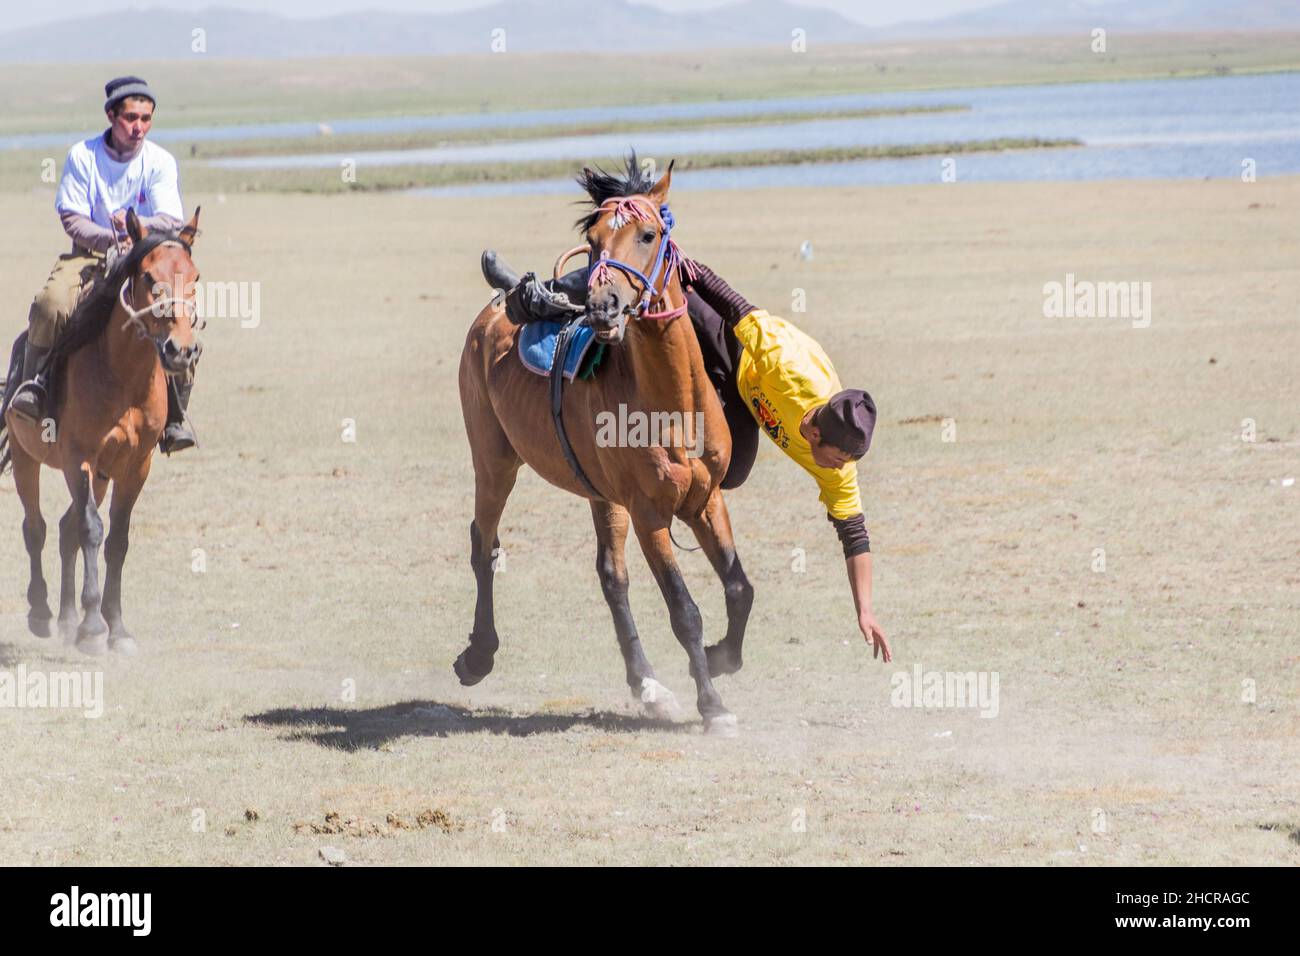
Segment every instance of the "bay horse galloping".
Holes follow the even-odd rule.
[[[630,523],[667,604],[673,633],[687,653],[706,730],[719,735],[735,734],[736,724],[712,683],[712,676],[735,671],[754,594],[736,555],[728,515],[719,486],[730,461],[731,439],[719,400],[707,376],[677,270],[682,260],[668,233],[672,222],[667,206],[672,166],[657,184],[643,178],[632,157],[624,178],[585,169],[579,179],[595,208],[579,222],[586,244],[590,262],[587,322],[608,351],[597,378],[573,381],[563,392],[562,416],[578,468],[571,466],[552,420],[549,380],[526,369],[518,355],[520,329],[497,298],[480,312],[469,331],[460,362],[459,387],[475,475],[474,518],[470,528],[471,562],[478,586],[472,634],[454,666],[462,685],[475,685],[491,671],[499,644],[493,609],[494,551],[499,547],[498,524],[522,462],[553,485],[589,499],[597,537],[596,568],[624,659],[628,685],[655,717],[671,716],[677,705],[672,694],[658,682],[641,646],[629,606],[625,543]],[[705,649],[701,616],[673,556],[669,526],[676,515],[691,528],[723,584],[729,622],[723,643]],[[667,441],[643,447],[606,447],[598,438],[598,416],[623,415],[643,421],[676,412],[683,423],[704,423],[693,443]]]
[[[38,424],[9,410],[4,419],[16,488],[24,509],[23,536],[31,564],[28,627],[38,637],[50,637],[50,613],[41,559],[47,528],[40,510],[40,471],[42,464],[62,471],[73,501],[59,523],[62,568],[58,627],[66,642],[89,654],[136,651],[136,642],[122,622],[121,582],[132,510],[148,476],[153,452],[166,422],[168,377],[187,373],[199,356],[193,286],[199,275],[190,256],[200,215],[197,208],[192,219],[176,234],[145,232],[133,210],[127,214],[127,231],[133,243],[75,310],[50,362],[64,364],[48,403],[52,418]],[[79,624],[74,595],[77,550],[83,557],[82,618]],[[111,481],[113,487],[108,538],[98,511]],[[101,595],[98,572],[100,543],[105,547],[107,570]]]

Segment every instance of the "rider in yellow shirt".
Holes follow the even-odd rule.
[[[735,359],[735,387],[740,399],[766,435],[813,478],[842,544],[859,627],[865,639],[873,645],[873,654],[889,662],[893,654],[872,610],[872,573],[870,547],[856,474],[856,463],[869,449],[877,415],[874,402],[864,390],[843,388],[828,356],[818,343],[789,322],[752,306],[709,268],[697,262],[687,291],[690,299],[699,298],[707,309],[692,301],[691,317],[702,345],[717,338],[711,326],[718,318],[740,347]],[[733,462],[723,486],[733,488],[743,482],[757,449],[733,442]],[[735,414],[727,414],[735,434]]]
[[[850,463],[834,469],[818,464],[811,441],[802,434],[798,426],[808,412],[843,391],[834,369],[821,347],[796,327],[761,310],[753,310],[734,326],[734,334],[743,347],[736,376],[738,391],[758,423],[776,445],[812,476],[821,491],[820,498],[832,519],[845,520],[862,513],[856,470]]]
[[[756,457],[759,429],[813,478],[841,542],[860,632],[887,664],[892,658],[890,647],[872,611],[872,571],[870,547],[857,479],[856,463],[869,449],[876,418],[875,404],[864,390],[843,388],[828,356],[816,341],[785,320],[752,306],[709,268],[694,261],[692,278],[683,271],[690,317],[696,331],[706,370],[717,391],[732,435],[732,458],[721,488],[735,489],[745,481]],[[487,249],[482,260],[483,274],[492,287],[508,290],[522,283],[518,302],[532,318],[569,318],[568,303],[586,302],[587,270],[578,269],[556,280],[541,282],[531,273],[521,277]]]

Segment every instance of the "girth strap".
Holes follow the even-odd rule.
[[[562,400],[564,381],[563,371],[573,336],[579,326],[585,322],[585,316],[578,316],[564,326],[558,334],[555,346],[555,352],[550,374],[551,409],[553,421],[562,451],[572,471],[589,494],[598,499],[604,498],[595,488],[580,465],[569,441],[562,421]]]

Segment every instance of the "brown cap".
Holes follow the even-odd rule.
[[[822,441],[842,450],[854,458],[859,458],[869,450],[876,419],[876,407],[870,395],[861,389],[846,389],[834,395],[819,411],[815,423],[820,432]]]

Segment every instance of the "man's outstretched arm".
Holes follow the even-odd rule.
[[[866,531],[864,516],[860,513],[846,519],[830,518],[843,545],[848,576],[858,618],[858,624],[865,640],[873,646],[873,657],[879,657],[883,651],[883,663],[889,663],[892,659],[892,654],[886,638],[877,621],[872,610],[872,567],[869,538]]]

